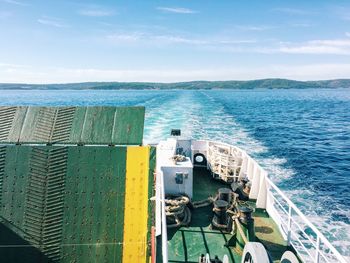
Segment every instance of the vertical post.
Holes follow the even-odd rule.
[[[161,173],[161,192],[162,210],[162,252],[163,262],[166,263],[168,262],[168,256],[167,237],[167,227],[166,223],[165,206],[165,199],[164,180],[164,175],[165,174]]]
[[[288,229],[287,238],[287,245],[290,246],[291,244],[291,227],[292,219],[291,221],[292,213],[292,208],[290,204],[289,203],[288,216],[288,220],[287,231]]]
[[[315,261],[313,262],[318,263],[319,263],[320,246],[320,238],[318,234],[317,235],[316,248],[315,257]]]
[[[151,263],[155,263],[156,261],[156,254],[155,233],[155,228],[156,227],[152,226],[151,231]]]

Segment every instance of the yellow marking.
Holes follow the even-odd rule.
[[[148,188],[149,166],[149,162],[150,146],[144,147],[127,147],[127,154],[126,176],[125,197],[124,220],[123,256],[123,263],[136,263],[140,262],[145,263],[147,259],[147,243],[148,199]]]

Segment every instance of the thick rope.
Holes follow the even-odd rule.
[[[248,240],[241,226],[241,224],[239,220],[238,221],[238,217],[232,217],[236,223],[238,231],[239,231],[242,238],[246,245],[248,242]]]

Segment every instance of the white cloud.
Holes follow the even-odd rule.
[[[181,36],[165,35],[159,35],[157,36],[153,36],[154,40],[159,41],[162,43],[177,44],[181,44],[198,45],[204,45],[209,43],[208,41],[199,39],[182,37]]]
[[[18,1],[14,0],[3,0],[1,1],[9,4],[10,4],[22,6],[26,6],[29,4]]]
[[[276,28],[275,26],[259,25],[236,25],[235,27],[240,30],[245,31],[264,31]]]
[[[274,64],[276,65],[267,65],[263,67],[250,67],[219,68],[197,69],[173,69],[169,70],[159,69],[140,69],[136,70],[122,69],[72,68],[47,68],[43,71],[36,68],[2,68],[2,74],[0,77],[0,82],[27,83],[64,83],[94,81],[127,81],[132,82],[136,81],[159,82],[173,82],[197,80],[243,80],[267,78],[283,78],[303,80],[316,80],[342,78],[348,78],[350,75],[350,64],[318,64],[296,65]]]
[[[350,39],[336,39],[334,40],[314,40],[303,43],[295,44],[283,44],[283,46],[279,48],[279,51],[283,53],[300,54],[322,54],[345,55],[350,55]]]
[[[280,75],[280,77],[285,78],[303,80],[317,80],[340,79],[348,79],[350,75],[350,64],[334,63],[324,64],[319,63],[315,64],[310,64],[293,66],[283,65],[277,65],[273,67],[273,71]]]
[[[113,10],[104,9],[95,7],[96,8],[87,8],[79,10],[78,12],[80,15],[94,17],[102,17],[111,16],[115,13],[114,12]]]
[[[350,37],[350,32],[346,32],[345,35],[348,37]]]
[[[109,40],[114,44],[128,44],[132,43],[134,44],[149,45],[156,46],[177,44],[190,45],[207,45],[213,42],[208,40],[202,39],[191,38],[175,35],[166,35],[168,34],[160,35],[155,35],[147,33],[139,32],[130,32],[128,33],[116,33],[108,35],[107,38]]]
[[[107,41],[112,44],[119,45],[129,44],[140,45],[158,46],[173,45],[185,45],[190,46],[207,48],[214,49],[218,49],[223,48],[250,45],[257,42],[253,39],[232,39],[227,37],[223,38],[214,37],[202,38],[190,37],[178,35],[164,34],[154,34],[143,32],[134,31],[136,32],[123,32],[110,34],[106,36]]]
[[[38,23],[45,25],[60,28],[64,28],[69,26],[66,24],[60,19],[44,16],[37,20]]]
[[[157,11],[158,10],[165,12],[173,13],[186,14],[192,14],[197,13],[199,12],[191,9],[178,7],[157,7]]]
[[[26,68],[30,67],[28,65],[18,64],[4,63],[0,63],[0,68]]]
[[[295,22],[293,23],[289,23],[288,25],[292,27],[305,28],[312,27],[313,25],[313,24],[306,22]]]
[[[316,13],[308,10],[292,8],[284,7],[282,8],[275,8],[271,10],[275,12],[283,13],[291,15],[308,15]]]
[[[136,43],[140,41],[144,38],[144,34],[142,33],[136,32],[133,32],[129,33],[122,33],[108,34],[106,38],[116,44],[131,43]]]
[[[236,53],[249,53],[272,54],[284,53],[293,54],[313,54],[336,55],[350,55],[350,39],[346,38],[342,39],[326,40],[312,40],[304,42],[279,42],[275,39],[255,40],[257,39],[238,39],[225,36],[209,36],[205,38],[201,37],[179,35],[163,34],[159,34],[159,35],[146,32],[123,32],[108,34],[105,39],[107,43],[115,45],[127,45],[129,44],[147,46],[154,46],[154,47],[170,45],[184,45],[191,47],[205,49],[212,51]]]

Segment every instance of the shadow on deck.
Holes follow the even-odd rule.
[[[0,223],[0,254],[1,262],[12,263],[18,263],[22,262],[31,263],[47,263],[52,262],[47,256],[38,249],[30,244],[29,242],[24,239],[19,235],[10,229],[2,223]]]

